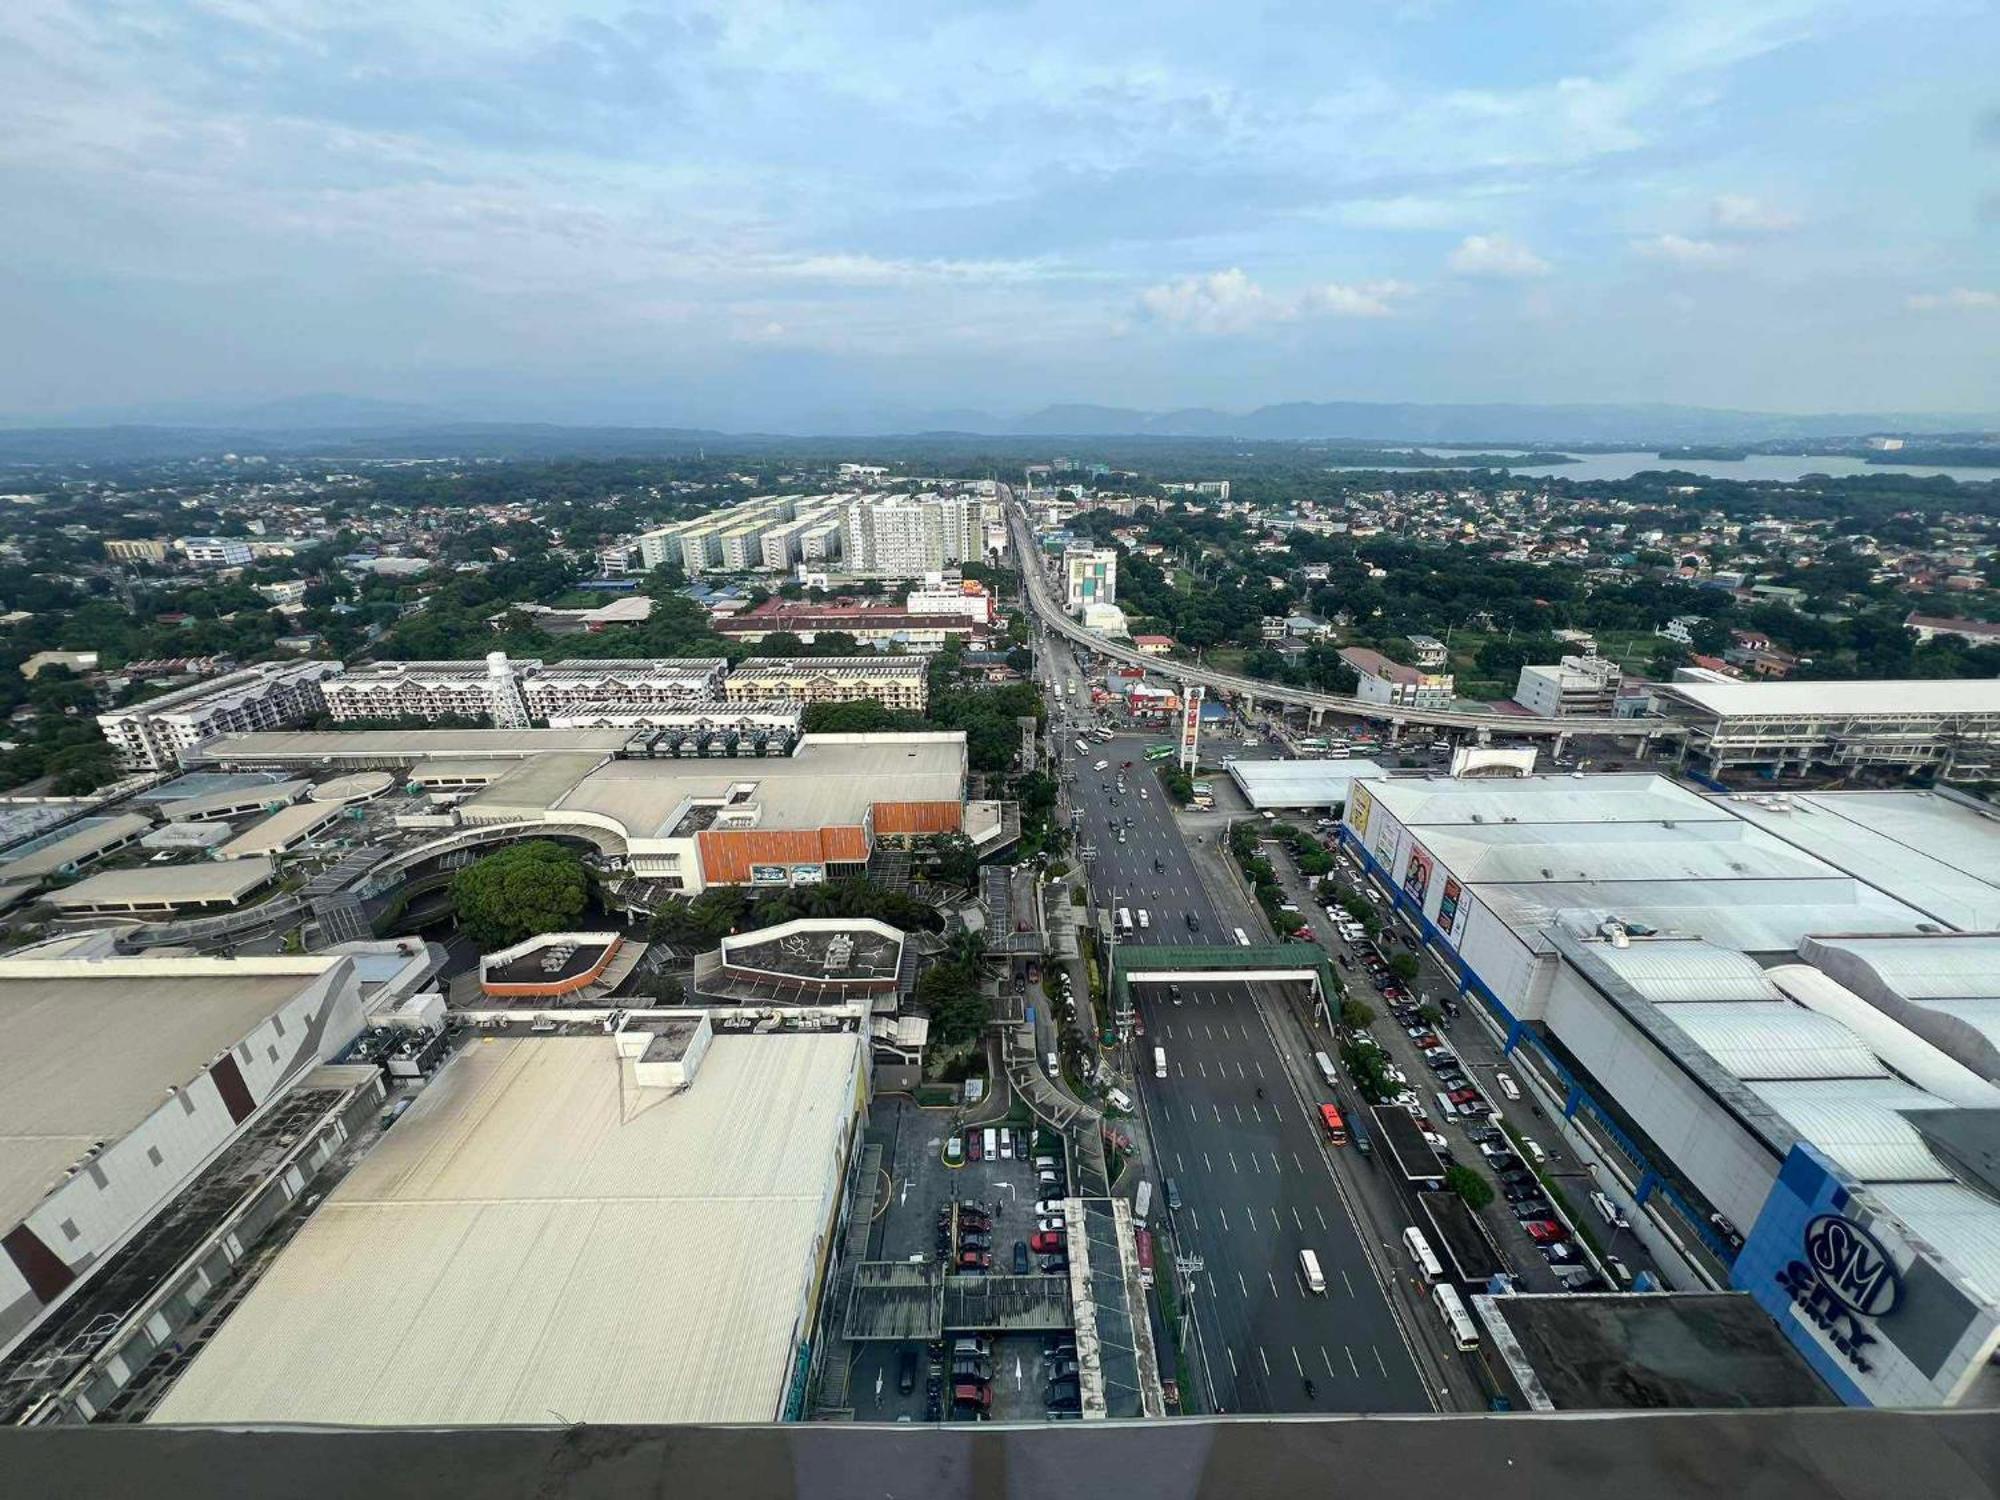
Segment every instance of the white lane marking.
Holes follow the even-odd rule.
[[[1271,1374],[1268,1359],[1262,1346],[1259,1346],[1258,1351],[1260,1361],[1263,1367],[1267,1380]]]
[[[1233,1172],[1240,1173],[1240,1169],[1237,1165],[1233,1152],[1226,1153]]]
[[[1315,1212],[1316,1216],[1319,1220],[1322,1230],[1326,1230],[1329,1228],[1323,1214],[1317,1205],[1315,1205]]]
[[[1300,1232],[1304,1233],[1304,1228],[1302,1219],[1295,1206],[1291,1210],[1297,1226]]]
[[[1267,1270],[1267,1282],[1270,1288],[1272,1299],[1275,1300],[1278,1295],[1273,1274]]]
[[[1358,1364],[1354,1358],[1351,1346],[1344,1346],[1346,1354],[1355,1378],[1359,1379],[1359,1371]],[[1380,1358],[1378,1353],[1377,1358],[1380,1364]],[[1386,1377],[1386,1369],[1384,1373]]]
[[[1347,1271],[1343,1267],[1342,1274],[1344,1283],[1346,1287],[1347,1295],[1353,1297],[1355,1294],[1352,1282]]]
[[[1229,1232],[1229,1227],[1226,1215],[1226,1210],[1219,1207],[1218,1212],[1220,1219],[1223,1232]]]
[[[1292,1154],[1296,1170],[1303,1174],[1305,1169],[1294,1151]]]
[[[1208,1153],[1204,1152],[1203,1157],[1205,1168],[1208,1173],[1212,1174],[1214,1170],[1211,1160]]]
[[[1371,1351],[1374,1353],[1377,1364],[1385,1380],[1388,1376],[1386,1366],[1378,1349],[1371,1344]]]
[[[1271,1155],[1274,1166],[1274,1173],[1282,1175],[1282,1168],[1274,1151]]]
[[[1290,1346],[1293,1359],[1297,1370],[1303,1380],[1304,1374],[1303,1365],[1297,1350],[1295,1346]]]
[[[1238,1273],[1239,1285],[1243,1299],[1247,1303],[1248,1297],[1247,1282],[1239,1269]]]

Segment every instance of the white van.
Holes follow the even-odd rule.
[[[997,1129],[988,1127],[984,1130],[983,1143],[985,1160],[991,1161],[999,1159]]]
[[[1155,1078],[1164,1079],[1168,1076],[1166,1054],[1164,1048],[1155,1046],[1154,1051],[1154,1058]]]
[[[1589,1196],[1593,1206],[1607,1225],[1621,1230],[1630,1228],[1629,1220],[1609,1196],[1600,1191],[1592,1191]]]
[[[1494,1076],[1496,1085],[1505,1097],[1511,1101],[1520,1099],[1521,1095],[1519,1087],[1511,1075],[1503,1071],[1497,1071]]]
[[[1302,1282],[1310,1293],[1322,1296],[1326,1290],[1326,1283],[1315,1253],[1308,1248],[1299,1252],[1299,1266]]]
[[[1537,1165],[1546,1164],[1547,1156],[1543,1148],[1531,1138],[1523,1136],[1519,1139],[1521,1148],[1530,1159]]]
[[[1139,909],[1136,913],[1137,923],[1140,930],[1148,930],[1150,926],[1149,912],[1145,909]]]
[[[1107,1092],[1107,1100],[1113,1108],[1125,1113],[1133,1113],[1133,1104],[1131,1098],[1120,1089],[1114,1088]]]

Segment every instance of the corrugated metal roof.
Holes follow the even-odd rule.
[[[1669,821],[1650,823],[1578,824],[1487,824],[1423,830],[1424,843],[1462,882],[1473,884],[1543,880],[1721,880],[1826,878],[1840,873],[1823,862],[1741,821]]]
[[[1827,880],[1564,882],[1545,884],[1489,884],[1479,888],[1480,899],[1515,928],[1545,926],[1560,919],[1590,926],[1610,916],[1640,922],[1657,930],[1701,937],[1719,946],[1749,953],[1790,952],[1808,934],[1847,930],[1916,932],[1926,918],[1852,879],[1841,877]]]
[[[1804,964],[1776,965],[1766,971],[1773,982],[1799,1003],[1846,1026],[1895,1072],[1931,1093],[1963,1108],[2000,1108],[2000,1090],[1950,1053],[1858,996],[1830,976]]]
[[[1746,1085],[1788,1120],[1799,1133],[1864,1182],[1923,1180],[1944,1181],[1952,1177],[1898,1110],[1947,1108],[1946,1102],[1898,1079],[1884,1078],[1802,1082],[1752,1081]]]
[[[687,1090],[638,1089],[609,1036],[478,1041],[456,1058],[315,1212],[154,1412],[156,1422],[290,1422],[368,1425],[770,1421],[778,1414],[842,1163],[837,1149],[856,1106],[856,1035],[717,1036]]]
[[[1697,1042],[1727,1071],[1742,1080],[1858,1078],[1886,1077],[1885,1065],[1849,1030],[1836,1021],[1786,1001],[1672,1004],[1665,1016]]]
[[[1647,823],[1662,820],[1726,820],[1731,814],[1665,778],[1651,773],[1596,774],[1588,777],[1540,776],[1516,779],[1391,778],[1367,783],[1371,794],[1406,826],[1456,825],[1477,822],[1529,824]]]
[[[2000,1301],[2000,1206],[1960,1184],[1900,1183],[1871,1188],[1874,1197],[1916,1235],[1928,1242],[1990,1302]]]
[[[1737,1001],[1767,1001],[1778,995],[1757,964],[1740,953],[1701,942],[1638,940],[1623,948],[1606,944],[1595,956],[1650,1000],[1659,1003]]]
[[[1990,996],[2000,989],[2000,936],[1981,935],[1943,936],[1924,941],[1874,940],[1863,938],[1828,939],[1828,943],[1868,963],[1886,988],[1909,998]]]

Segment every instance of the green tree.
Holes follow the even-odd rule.
[[[1447,1190],[1456,1193],[1470,1209],[1477,1211],[1489,1205],[1494,1199],[1494,1189],[1485,1179],[1469,1167],[1455,1164],[1447,1169],[1444,1181]]]
[[[1376,1020],[1377,1016],[1373,1008],[1358,999],[1347,999],[1342,1002],[1339,1008],[1341,1024],[1348,1029],[1354,1031],[1364,1030]]]
[[[1388,959],[1388,969],[1393,976],[1407,984],[1415,981],[1420,973],[1420,966],[1414,955],[1404,952],[1397,952]]]
[[[450,888],[461,926],[485,949],[500,948],[534,935],[566,929],[585,911],[588,881],[579,855],[550,840],[533,840],[507,847],[459,871]]]

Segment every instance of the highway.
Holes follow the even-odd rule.
[[[1197,683],[1243,697],[1364,718],[1383,723],[1497,731],[1509,737],[1597,737],[1649,741],[1658,734],[1674,732],[1656,720],[1572,717],[1549,719],[1406,707],[1390,708],[1358,698],[1289,687],[1191,664],[1149,656],[1084,629],[1068,617],[1050,582],[1022,510],[1006,486],[1002,486],[1011,533],[1032,605],[1045,627],[1102,656],[1172,678],[1182,684]]]
[[[1430,1411],[1428,1388],[1362,1248],[1362,1234],[1341,1196],[1314,1112],[1321,1096],[1301,1098],[1268,1030],[1260,1000],[1250,985],[1186,985],[1177,1003],[1162,985],[1137,987],[1142,1036],[1135,1041],[1139,1099],[1159,1179],[1173,1178],[1183,1206],[1169,1213],[1159,1192],[1155,1221],[1170,1220],[1172,1232],[1158,1248],[1163,1269],[1175,1252],[1202,1257],[1191,1300],[1198,1337],[1190,1341],[1187,1360],[1208,1406],[1227,1411]],[[1088,869],[1098,904],[1147,912],[1147,925],[1129,940],[1149,945],[1230,942],[1234,929],[1204,890],[1157,778],[1142,759],[1146,738],[1125,735],[1079,755],[1072,732],[1062,740],[1063,770],[1076,772],[1070,795],[1082,818],[1079,839],[1096,847]],[[1302,1248],[1317,1253],[1327,1285],[1323,1295],[1304,1289],[1298,1265]],[[1153,1077],[1153,1047],[1167,1051],[1167,1077]],[[1068,676],[1067,651],[1047,651]],[[1128,791],[1115,790],[1122,770]]]

